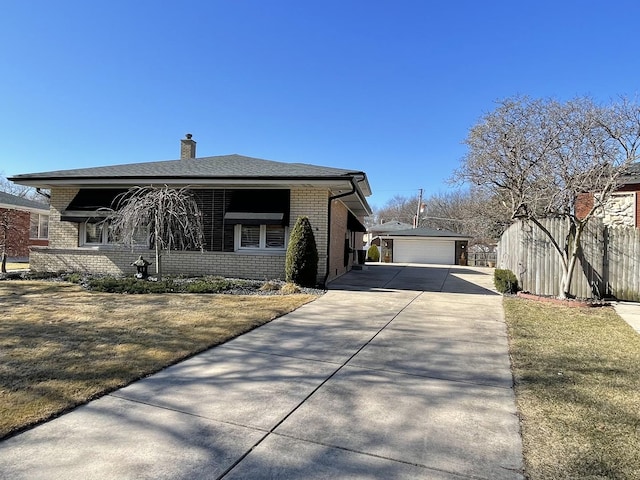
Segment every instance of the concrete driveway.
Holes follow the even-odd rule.
[[[365,270],[352,272],[331,284],[331,290],[318,300],[249,333],[88,404],[43,425],[0,443],[0,477],[16,479],[130,478],[247,479],[522,479],[521,446],[500,296],[492,288],[492,270],[479,268],[405,265],[371,265]]]

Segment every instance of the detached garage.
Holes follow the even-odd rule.
[[[440,230],[428,228],[418,228],[390,232],[386,234],[377,236],[372,243],[378,245],[381,251],[381,262],[440,264],[446,265],[466,264],[468,243],[471,237],[444,230]]]

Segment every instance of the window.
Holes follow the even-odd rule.
[[[261,248],[261,226],[257,225],[241,225],[241,233],[240,248]]]
[[[118,239],[116,239],[108,223],[106,222],[99,222],[95,223],[91,222],[87,222],[80,224],[80,245],[110,245],[118,243]],[[149,240],[149,231],[148,227],[138,227],[133,239],[136,246],[148,248]]]
[[[44,214],[30,213],[30,239],[48,239],[48,228],[49,216]]]
[[[107,229],[103,223],[88,223],[88,222],[81,225],[81,236],[82,244],[108,244]]]
[[[286,227],[279,225],[236,225],[236,236],[240,238],[237,244],[238,249],[254,249],[277,250],[284,250],[286,246]]]

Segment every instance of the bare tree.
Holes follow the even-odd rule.
[[[23,198],[35,201],[42,202],[49,199],[49,195],[48,191],[43,191],[30,187],[16,184],[10,181],[4,176],[0,174],[0,191],[4,192]]]
[[[162,278],[162,251],[202,249],[204,244],[201,212],[195,200],[188,187],[176,189],[166,186],[160,187],[151,186],[141,187],[134,187],[123,193],[114,200],[113,209],[107,219],[109,226],[114,237],[126,245],[133,246],[138,243],[140,236],[140,229],[149,227],[152,233],[151,240],[155,249],[155,261],[158,280]]]
[[[20,250],[27,247],[27,240],[29,237],[29,232],[30,226],[28,213],[9,209],[0,209],[0,273],[6,273],[6,267],[8,256],[12,254],[16,255],[16,249]]]
[[[560,282],[562,297],[570,297],[571,279],[581,247],[580,242],[585,227],[617,187],[619,178],[630,164],[636,160],[640,137],[640,109],[637,104],[626,100],[603,106],[596,105],[590,98],[580,98],[563,103],[550,99],[531,99],[527,97],[515,97],[500,101],[494,111],[485,115],[470,131],[466,140],[469,150],[460,169],[455,173],[459,179],[498,197],[510,210],[512,217],[529,220],[545,233],[562,262],[563,272]],[[566,219],[570,234],[564,239],[555,239],[538,220],[544,217],[557,217]],[[587,191],[595,194],[593,208],[584,216],[578,216],[575,208],[576,198]]]
[[[396,195],[386,202],[383,207],[375,211],[376,223],[382,223],[390,221],[398,221],[412,225],[416,214],[417,209],[418,195],[413,196],[408,196]]]
[[[510,215],[496,197],[484,191],[473,188],[468,190],[456,190],[432,195],[424,200],[424,209],[420,217],[419,226],[425,225],[432,228],[448,230],[457,233],[472,236],[471,244],[487,246],[494,244],[510,222]]]

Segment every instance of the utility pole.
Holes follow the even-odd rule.
[[[423,190],[424,189],[420,188],[416,215],[415,214],[413,225],[414,229],[419,227],[419,223],[420,215],[422,212],[424,208],[422,202]]]

